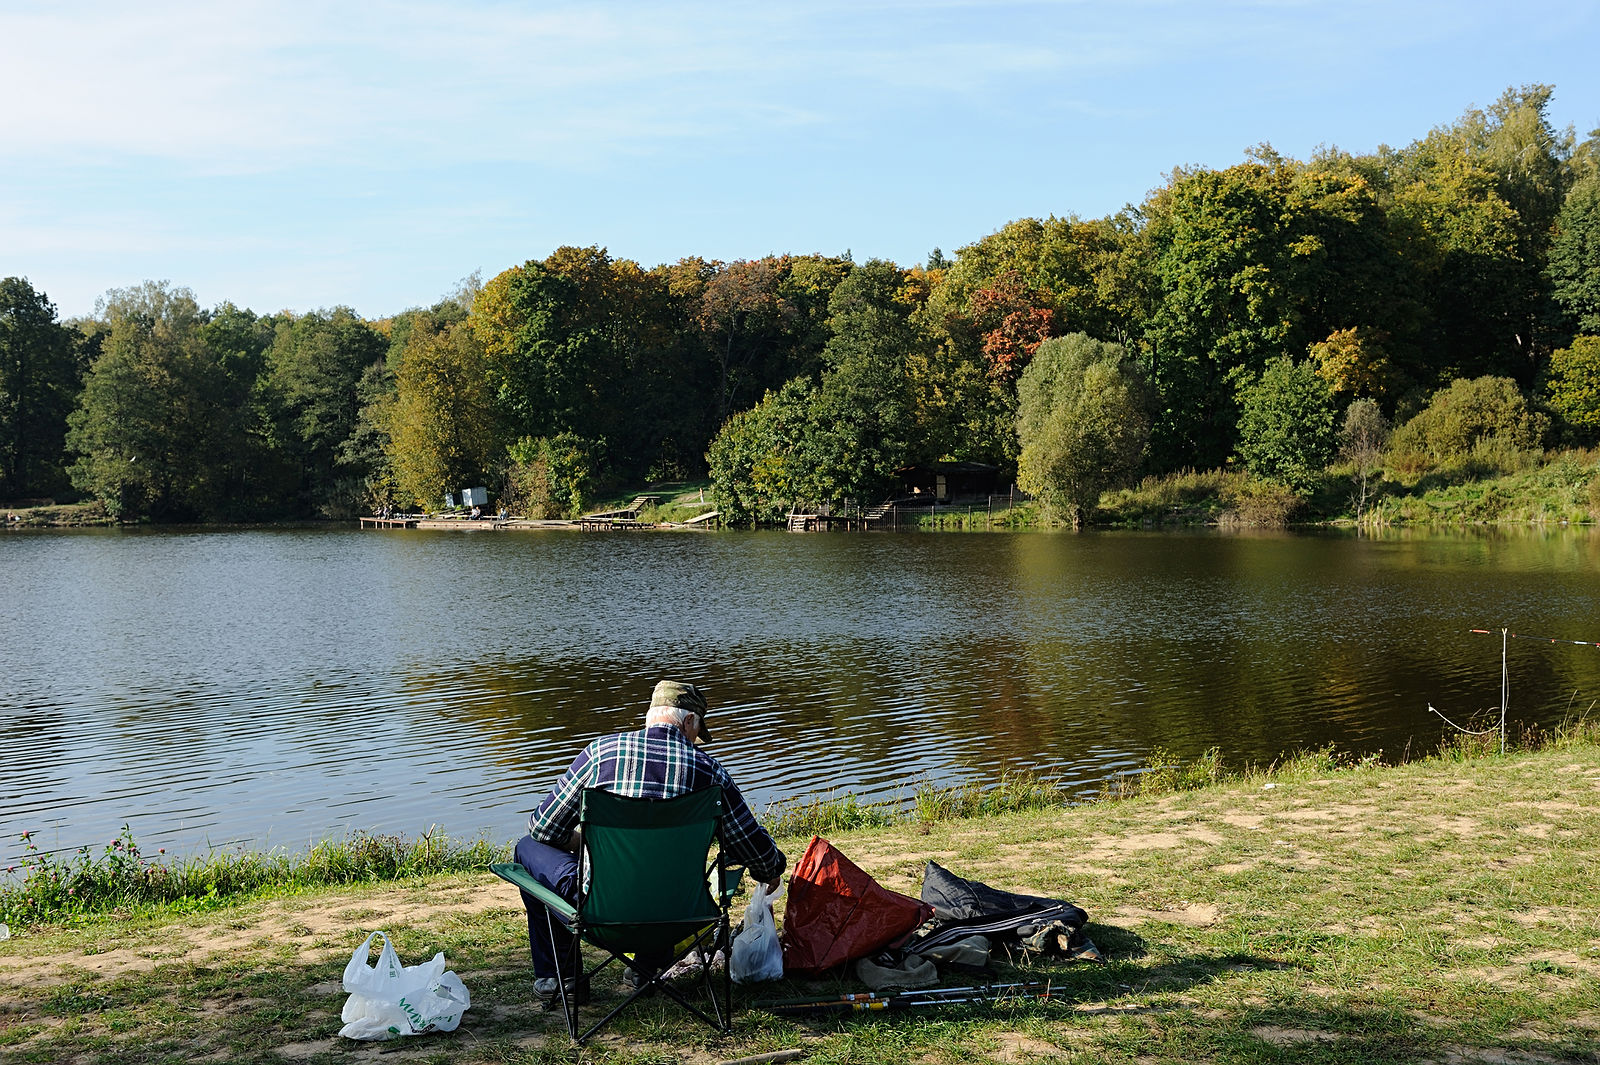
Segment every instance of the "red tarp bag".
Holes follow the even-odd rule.
[[[781,943],[786,974],[816,974],[865,956],[904,939],[932,915],[933,907],[919,900],[884,888],[825,840],[814,836],[790,878]]]

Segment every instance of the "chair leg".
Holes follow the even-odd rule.
[[[562,951],[557,944],[553,914],[547,908],[546,915],[551,945],[551,954],[556,970],[557,991],[570,1037],[576,1040],[578,1035],[577,996],[581,989],[578,985],[582,973],[581,946],[576,935],[571,935],[573,953],[577,955],[576,965],[571,968],[574,973],[574,994],[569,997],[567,987],[567,978],[562,963]]]
[[[732,986],[731,975],[732,956],[731,947],[731,929],[728,915],[725,910],[720,918],[722,947],[725,962],[722,974],[723,996],[723,1022],[726,1030],[731,1030],[732,1018],[731,990]]]

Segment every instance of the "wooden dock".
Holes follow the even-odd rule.
[[[642,522],[628,518],[613,517],[606,515],[591,515],[576,519],[575,524],[583,531],[609,531],[638,530],[654,528],[653,524]]]
[[[359,518],[359,528],[365,528],[369,526],[375,528],[415,528],[419,519],[409,516],[390,517],[364,516]]]

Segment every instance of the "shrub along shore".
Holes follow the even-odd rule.
[[[1359,524],[1368,529],[1391,527],[1457,527],[1500,524],[1579,525],[1600,522],[1600,450],[1569,450],[1522,456],[1518,466],[1506,473],[1467,462],[1422,473],[1369,478],[1364,495],[1359,470],[1348,466],[1331,467],[1313,490],[1302,496],[1238,470],[1184,471],[1145,478],[1136,486],[1106,492],[1082,524],[1105,527],[1202,526],[1270,527]],[[1029,499],[1005,506],[952,506],[933,513],[918,507],[897,527],[948,530],[1028,529],[1053,526],[1068,520],[1060,510]],[[594,509],[620,508],[640,493],[654,493],[661,500],[639,514],[644,523],[682,523],[716,506],[706,481],[632,487],[596,503]],[[120,524],[100,503],[13,508],[4,512],[9,525],[24,527],[106,526]]]
[[[58,912],[46,923],[16,923],[0,950],[0,1061],[344,1061],[357,1047],[338,1038],[342,967],[367,930],[385,928],[409,963],[443,950],[475,999],[457,1033],[419,1038],[398,1049],[437,1062],[718,1061],[796,1047],[814,1062],[1102,1061],[1119,1062],[1390,1062],[1593,1061],[1600,1017],[1600,729],[1583,721],[1549,735],[1532,735],[1505,757],[1476,739],[1404,766],[1318,751],[1231,773],[1214,751],[1191,763],[1159,755],[1140,777],[1109,783],[1103,800],[1068,806],[1021,776],[993,788],[930,792],[891,811],[833,798],[771,812],[791,854],[818,828],[885,885],[914,894],[927,859],[1000,887],[1067,898],[1084,906],[1109,964],[1067,963],[1015,955],[995,961],[1001,979],[1050,979],[1057,998],[838,1016],[777,1017],[750,1002],[854,986],[837,979],[737,989],[735,1031],[724,1038],[649,1002],[581,1052],[570,1047],[557,1017],[535,1003],[516,893],[482,871],[483,845],[362,838],[292,863],[252,859],[275,876],[229,896],[222,886],[188,902],[126,904],[108,913]],[[126,841],[93,863],[104,870],[127,857]]]

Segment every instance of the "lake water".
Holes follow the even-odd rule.
[[[1468,633],[1481,627],[1576,640],[1600,640],[1600,536],[1589,530],[1519,530],[1464,534],[1397,532],[1386,536],[1186,533],[586,534],[256,529],[231,531],[7,532],[0,548],[0,863],[16,860],[23,829],[53,850],[106,842],[126,821],[146,847],[287,846],[361,830],[510,838],[577,749],[600,733],[637,726],[656,679],[678,677],[709,688],[719,755],[757,808],[772,800],[838,790],[883,800],[909,795],[919,781],[992,780],[1002,767],[1042,770],[1077,792],[1138,764],[1158,745],[1189,757],[1215,745],[1233,765],[1323,743],[1361,752],[1433,748],[1444,729],[1428,703],[1462,721],[1499,704],[1501,638]],[[1511,718],[1550,723],[1600,697],[1600,648],[1511,641]]]

